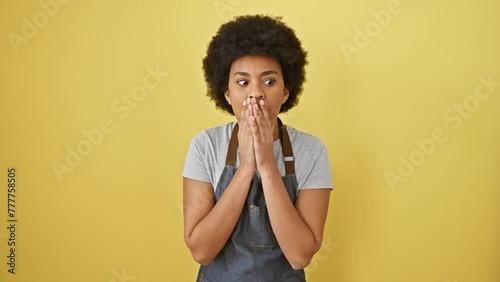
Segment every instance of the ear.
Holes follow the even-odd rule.
[[[288,100],[289,96],[289,90],[286,88],[284,88],[283,96],[282,101],[282,105]]]
[[[224,94],[225,98],[229,104],[230,106],[231,104],[231,99],[229,89],[225,91]]]

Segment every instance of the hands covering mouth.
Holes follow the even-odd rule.
[[[276,166],[273,153],[274,134],[276,121],[272,121],[263,99],[248,98],[243,102],[241,115],[239,123],[238,140],[240,152],[240,167],[261,171],[268,169],[272,165]]]

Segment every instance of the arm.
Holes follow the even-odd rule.
[[[258,105],[254,99],[252,102],[253,108],[252,130],[254,142],[257,168],[261,175],[264,194],[272,228],[279,244],[286,258],[294,269],[303,269],[309,264],[314,254],[320,249],[328,207],[330,189],[317,189],[300,191],[294,207],[285,188],[273,155],[273,126],[264,102],[262,99]]]
[[[294,269],[304,269],[310,262],[315,253],[320,249],[322,241],[324,228],[328,209],[330,189],[321,189],[303,190],[299,192],[296,202],[294,207],[290,200],[277,167],[265,174],[261,173],[264,193],[266,200],[267,207],[273,231],[282,250],[285,256]]]
[[[253,174],[252,172],[238,169],[231,182],[215,206],[214,203],[214,191],[210,183],[184,178],[183,183],[184,187],[183,191],[184,195],[184,238],[187,245],[191,251],[193,258],[199,263],[203,265],[210,263],[221,250],[229,238],[240,216],[248,191]]]
[[[204,265],[209,263],[214,259],[224,246],[229,238],[237,223],[247,196],[252,178],[256,170],[255,156],[251,131],[248,122],[248,117],[251,109],[247,110],[244,103],[243,108],[243,112],[239,122],[239,127],[238,136],[240,155],[240,165],[227,188],[225,190],[218,202],[214,205],[214,189],[210,183],[184,178],[183,184],[184,188],[184,236],[186,244],[190,248],[193,258],[199,263]]]

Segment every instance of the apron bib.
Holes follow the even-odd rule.
[[[305,281],[305,275],[303,270],[294,270],[285,257],[277,242],[270,223],[260,177],[256,173],[251,181],[247,198],[238,221],[229,239],[223,248],[210,264],[200,267],[197,280],[199,282],[207,281],[214,282],[254,282],[279,281],[300,282]],[[298,191],[298,186],[295,172],[293,152],[286,127],[278,118],[280,129],[280,140],[283,152],[286,173],[282,178],[290,199],[294,204]],[[219,200],[231,181],[236,171],[235,167],[238,143],[237,135],[238,131],[238,124],[236,124],[231,135],[225,167],[222,173],[215,192],[215,203]]]

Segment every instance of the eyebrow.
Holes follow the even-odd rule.
[[[279,74],[275,71],[273,70],[267,70],[269,71],[265,71],[261,73],[261,76],[269,75],[272,74],[277,74],[275,75]],[[248,77],[250,76],[249,73],[240,71],[233,73],[233,76],[239,75]]]

